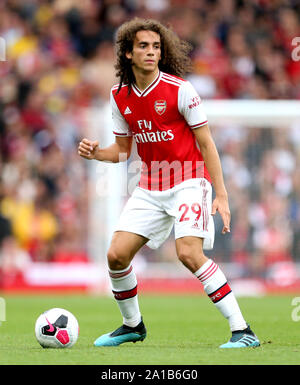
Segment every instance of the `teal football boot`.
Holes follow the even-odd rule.
[[[246,329],[232,332],[232,336],[230,340],[226,343],[220,346],[220,348],[241,348],[252,347],[256,347],[260,346],[260,342],[258,338],[253,332],[250,328],[249,324]]]
[[[93,345],[97,347],[106,346],[118,346],[123,343],[130,342],[134,343],[138,341],[142,341],[146,338],[147,332],[143,320],[135,327],[130,327],[126,325],[123,325],[117,329],[113,332],[105,334],[96,339]]]

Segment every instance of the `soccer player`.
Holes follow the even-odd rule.
[[[142,162],[140,181],[124,208],[112,238],[107,257],[112,290],[123,318],[123,325],[111,333],[102,335],[94,342],[94,346],[117,346],[125,342],[143,341],[146,336],[146,330],[140,311],[137,292],[137,280],[131,261],[144,244],[156,249],[166,240],[174,225],[177,257],[195,276],[202,284],[205,291],[215,305],[228,321],[232,336],[221,348],[238,348],[260,346],[259,340],[245,321],[235,297],[220,267],[212,260],[206,257],[203,250],[212,249],[214,241],[214,228],[213,217],[218,211],[223,221],[222,234],[230,232],[230,210],[219,157],[200,98],[191,83],[181,78],[190,66],[189,55],[189,45],[181,40],[173,31],[154,20],[135,19],[125,23],[118,29],[116,42],[117,52],[117,75],[121,82],[111,89],[111,104],[114,127],[115,143],[105,148],[99,147],[99,142],[84,138],[79,144],[78,152],[83,158],[116,163],[130,157],[133,139]],[[212,184],[215,190],[215,198],[212,203]]]

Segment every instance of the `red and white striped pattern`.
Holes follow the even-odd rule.
[[[138,97],[144,97],[148,95],[158,84],[160,80],[161,76],[161,75],[160,71],[157,76],[151,84],[145,89],[143,91],[139,90],[135,84],[132,84],[132,88],[135,93]]]
[[[215,262],[211,261],[211,262],[207,269],[204,271],[199,275],[197,277],[202,283],[212,276],[217,270],[218,269],[218,265]]]
[[[232,291],[230,287],[227,282],[226,283],[212,293],[208,294],[208,295],[212,301],[212,302],[216,303],[220,301],[221,300]]]
[[[135,287],[129,290],[123,291],[118,291],[112,290],[113,293],[116,300],[124,300],[135,297],[137,294],[137,286],[135,286]]]
[[[228,284],[224,275],[221,271],[216,263],[210,260],[209,266],[202,272],[198,275],[196,275],[197,277],[204,285],[205,290],[208,295],[212,301],[212,302],[217,303],[231,292],[231,288]],[[215,273],[218,271],[217,275]]]
[[[178,86],[182,85],[185,81],[186,80],[184,80],[173,75],[172,75],[159,71],[159,72],[156,78],[151,82],[147,88],[142,91],[138,89],[138,87],[134,83],[131,85],[133,90],[138,97],[142,97],[147,96],[147,94],[157,86],[160,80],[164,81],[164,82]],[[119,84],[117,84],[113,86],[111,91],[115,91],[119,88]],[[127,84],[121,86],[121,88],[128,86]]]
[[[115,131],[113,131],[113,134],[117,136],[132,136],[127,133],[119,133]]]
[[[190,125],[190,128],[193,129],[199,128],[208,123],[208,120],[206,120],[202,122],[194,125]]]
[[[130,274],[133,268],[133,267],[131,264],[130,267],[126,270],[125,270],[118,272],[109,271],[109,273],[110,277],[115,279],[124,277],[129,274]]]
[[[131,264],[127,269],[116,271],[109,270],[109,275],[112,280],[113,288],[112,292],[116,300],[124,300],[135,297],[137,294],[137,282],[135,276],[133,272],[133,267]]]
[[[166,73],[162,72],[161,79],[164,82],[174,85],[178,86],[178,87],[184,83],[184,80],[177,78],[176,76],[170,75]]]
[[[203,231],[208,231],[209,216],[207,202],[207,198],[208,190],[206,189],[203,190],[202,202],[202,206],[203,224]]]

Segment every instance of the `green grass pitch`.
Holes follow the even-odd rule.
[[[44,295],[21,296],[2,294],[6,304],[6,321],[0,325],[0,364],[17,365],[61,364],[68,365],[226,365],[264,364],[269,365],[300,365],[300,323],[292,319],[294,307],[292,303],[293,296],[276,296],[253,298],[238,298],[243,314],[261,340],[261,346],[257,348],[227,350],[219,349],[219,345],[227,341],[230,337],[228,324],[206,296],[189,296],[140,295],[140,306],[148,332],[147,338],[142,342],[124,344],[118,347],[95,348],[92,343],[99,335],[113,330],[121,325],[121,319],[117,305],[112,297],[104,297],[84,295],[66,295],[62,296]],[[79,321],[80,331],[77,343],[71,349],[44,349],[37,343],[34,333],[34,323],[41,312],[53,307],[61,307],[73,312]]]

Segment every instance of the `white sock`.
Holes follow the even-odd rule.
[[[202,265],[194,274],[200,281],[203,284],[204,290],[209,297],[225,318],[228,320],[231,331],[247,329],[247,324],[243,317],[235,297],[228,284],[225,276],[218,265],[210,259]]]
[[[112,287],[112,291],[117,302],[120,310],[123,317],[123,324],[128,326],[133,327],[137,326],[141,321],[141,314],[139,308],[137,290],[137,280],[131,264],[126,269],[122,270],[113,270],[109,269],[109,274],[111,281]]]

